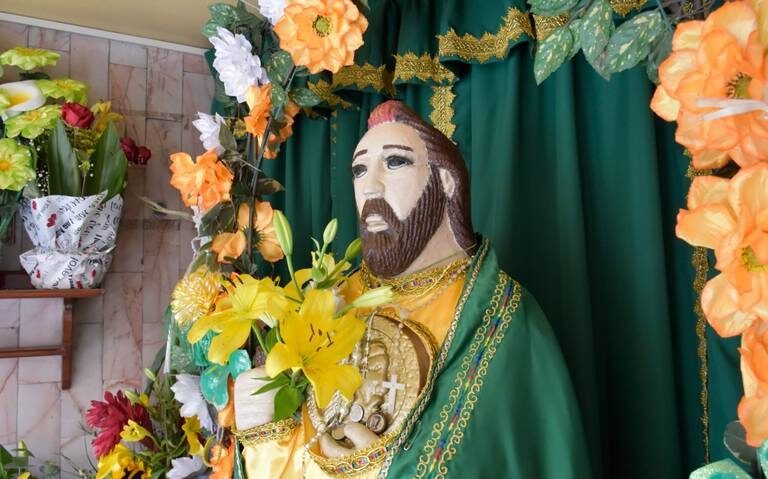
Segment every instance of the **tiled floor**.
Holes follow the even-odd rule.
[[[75,302],[74,349],[72,388],[60,391],[60,357],[0,359],[0,444],[12,447],[22,438],[39,458],[60,462],[66,471],[65,455],[81,467],[88,463],[88,449],[83,414],[92,399],[101,399],[104,390],[140,386],[143,368],[163,345],[162,315],[174,284],[190,260],[193,226],[155,216],[136,196],[146,195],[174,209],[182,208],[178,193],[169,186],[168,155],[181,150],[198,155],[202,150],[191,122],[198,111],[208,111],[214,87],[203,58],[177,52],[0,21],[0,50],[27,45],[52,49],[62,54],[58,65],[46,70],[52,77],[68,76],[91,84],[90,100],[112,99],[114,109],[126,116],[125,131],[139,144],[146,144],[154,153],[147,168],[130,168],[116,256],[103,286],[106,294],[100,297]],[[54,345],[60,342],[61,299],[42,300],[0,300],[0,347]],[[19,270],[18,254],[31,247],[21,225],[16,223],[10,243],[3,247],[0,270]],[[8,68],[0,83],[17,80],[17,73]]]

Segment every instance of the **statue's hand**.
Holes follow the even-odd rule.
[[[242,373],[236,378],[234,390],[235,425],[240,431],[263,425],[272,421],[274,417],[274,400],[277,389],[258,394],[253,394],[268,382],[259,379],[267,376],[264,367],[258,367]]]
[[[319,442],[321,451],[324,456],[330,458],[337,458],[351,454],[356,451],[364,448],[376,441],[379,437],[364,425],[359,423],[348,423],[344,425],[344,435],[353,443],[354,447],[350,448],[341,445],[327,433],[323,434],[320,438]]]

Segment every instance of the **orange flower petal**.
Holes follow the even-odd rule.
[[[242,230],[234,233],[221,233],[215,236],[211,246],[211,249],[218,254],[217,260],[222,263],[227,263],[231,262],[226,257],[237,258],[244,252],[248,240]]]
[[[758,447],[768,439],[768,392],[763,390],[757,394],[743,397],[739,403],[738,408],[738,414],[739,420],[746,430],[746,440],[749,445],[753,447]]]
[[[711,249],[715,249],[723,238],[737,225],[728,206],[720,204],[714,204],[701,207],[694,210],[680,210],[677,217],[676,235],[693,246],[700,246]]]
[[[727,204],[728,198],[729,180],[714,176],[698,176],[692,182],[688,194],[688,199],[687,203],[688,209],[692,210],[701,206],[713,204]]]
[[[729,281],[725,274],[719,274],[709,281],[704,288],[701,295],[701,305],[709,323],[720,337],[730,337],[740,334],[752,324],[756,318],[753,314],[743,311],[739,307],[739,296],[738,292]]]
[[[729,201],[737,217],[744,215],[753,217],[768,209],[768,164],[764,163],[760,163],[753,166],[743,169],[732,178],[729,194]]]
[[[700,152],[692,153],[692,163],[694,168],[701,169],[717,169],[726,165],[730,159],[729,154],[726,152],[705,150]]]
[[[672,41],[672,50],[675,51],[686,49],[695,49],[699,47],[704,21],[687,21],[678,24],[675,30]]]
[[[746,2],[740,1],[734,1],[732,2],[727,2],[722,6],[711,13],[707,18],[703,25],[702,34],[705,35],[712,31],[721,30],[725,30],[737,40],[740,46],[745,46],[748,38],[751,33],[757,29],[757,22],[755,12]]]
[[[663,85],[659,85],[654,94],[650,106],[652,110],[660,117],[667,121],[675,121],[677,118],[681,103],[669,95]]]

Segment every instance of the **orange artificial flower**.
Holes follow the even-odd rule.
[[[257,202],[255,204],[255,212],[253,217],[254,239],[257,249],[263,258],[269,262],[275,262],[283,259],[283,252],[276,237],[273,223],[274,211],[269,202]],[[231,233],[220,233],[214,238],[211,249],[218,254],[218,261],[224,263],[228,262],[227,257],[238,258],[243,252],[247,244],[247,229],[249,225],[249,206],[243,202],[238,209],[237,221],[238,231]]]
[[[326,70],[336,74],[344,65],[353,65],[354,53],[363,43],[363,34],[368,26],[368,22],[351,0],[290,0],[286,7],[283,16],[273,28],[280,39],[280,48],[290,53],[294,63],[308,68],[311,74]]]
[[[740,421],[746,430],[747,443],[754,447],[759,447],[768,437],[768,320],[761,320],[745,331],[740,349],[741,357],[741,367],[744,384],[744,396],[739,404],[738,413]]]
[[[700,100],[764,99],[766,80],[764,46],[760,43],[755,12],[745,0],[726,3],[702,21],[689,21],[678,24],[672,42],[672,52],[659,68],[660,83],[651,102],[651,109],[666,121],[678,121],[676,140],[690,151],[696,168],[717,168],[726,164],[729,156],[742,167],[760,161],[768,161],[768,120],[763,112],[757,111],[705,120],[707,114],[718,109],[700,105]]]
[[[230,445],[225,449],[221,444],[217,444],[212,447],[210,453],[209,462],[212,467],[212,472],[208,477],[211,479],[230,479],[233,477],[234,467],[234,452],[235,443],[233,439],[229,438]]]
[[[722,273],[709,281],[702,292],[701,304],[708,321],[720,336],[728,337],[740,334],[760,318],[768,318],[768,163],[760,163],[742,170],[729,180],[712,176],[695,177],[688,195],[688,209],[683,209],[678,213],[676,235],[692,245],[714,249],[717,260],[715,267]]]
[[[211,150],[197,157],[194,163],[188,153],[175,153],[170,156],[171,164],[170,168],[173,174],[170,183],[179,190],[186,206],[198,206],[206,211],[216,204],[230,199],[229,194],[234,174],[218,159],[215,150]]]
[[[267,147],[263,157],[266,159],[272,159],[276,158],[279,152],[279,145],[286,141],[293,133],[293,129],[292,127],[295,121],[295,117],[301,109],[296,103],[290,101],[284,109],[284,124],[279,130],[277,135],[270,133]]]
[[[271,89],[271,84],[266,84],[259,87],[254,85],[248,88],[246,92],[246,101],[250,109],[250,114],[244,118],[247,131],[258,138],[263,137],[267,126],[269,113],[271,106],[271,101],[270,97]]]

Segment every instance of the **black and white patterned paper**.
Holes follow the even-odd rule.
[[[33,286],[37,288],[66,289],[98,287],[111,264],[113,250],[115,246],[123,201],[121,197],[116,196],[105,202],[106,192],[86,197],[77,197],[54,195],[25,200],[21,209],[21,215],[26,230],[35,248],[20,255],[21,264],[30,276]]]

